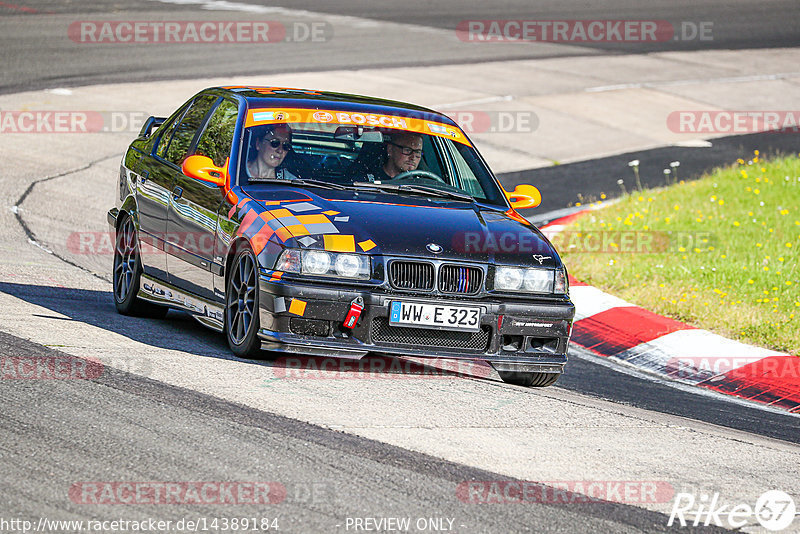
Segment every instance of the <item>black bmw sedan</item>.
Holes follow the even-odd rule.
[[[527,386],[548,386],[563,372],[574,313],[568,294],[567,271],[555,249],[539,230],[514,210],[537,205],[540,199],[534,186],[521,186],[509,193],[503,189],[464,132],[447,116],[415,105],[354,95],[284,88],[231,86],[206,89],[193,97],[168,118],[150,117],[125,154],[120,168],[117,203],[107,216],[116,234],[113,280],[116,306],[119,313],[163,316],[169,307],[185,310],[205,325],[225,333],[232,352],[241,357],[267,357],[274,353],[359,358],[369,353],[488,361],[506,382]]]

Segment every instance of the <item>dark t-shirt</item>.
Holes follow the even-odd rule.
[[[379,181],[388,181],[393,178],[384,171],[383,166],[379,166],[376,168],[369,168],[364,164],[360,162],[356,162],[348,168],[346,175],[353,181],[366,181],[370,182]]]

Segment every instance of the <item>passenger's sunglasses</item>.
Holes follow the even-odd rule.
[[[401,149],[401,153],[406,156],[413,155],[420,158],[423,156],[423,149],[415,149],[392,142],[388,142],[391,144]]]
[[[282,143],[283,149],[287,152],[291,150],[292,146],[291,142],[287,141],[282,142],[278,139],[274,138],[267,141],[273,149],[277,149]]]

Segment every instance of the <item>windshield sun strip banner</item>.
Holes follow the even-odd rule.
[[[303,123],[334,124],[360,126],[388,128],[451,139],[468,146],[473,146],[460,129],[454,126],[434,121],[403,116],[360,112],[349,112],[337,110],[328,110],[297,108],[267,108],[248,110],[245,126],[249,127],[261,125],[281,123]]]

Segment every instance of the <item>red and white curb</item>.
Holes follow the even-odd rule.
[[[604,292],[570,277],[570,296],[576,307],[576,314],[571,341],[600,356],[622,360],[638,368],[685,383],[784,409],[794,413],[800,413],[800,357],[790,355],[741,343],[669,318],[663,317]],[[585,211],[581,211],[552,221],[540,228],[545,235],[553,236]]]

